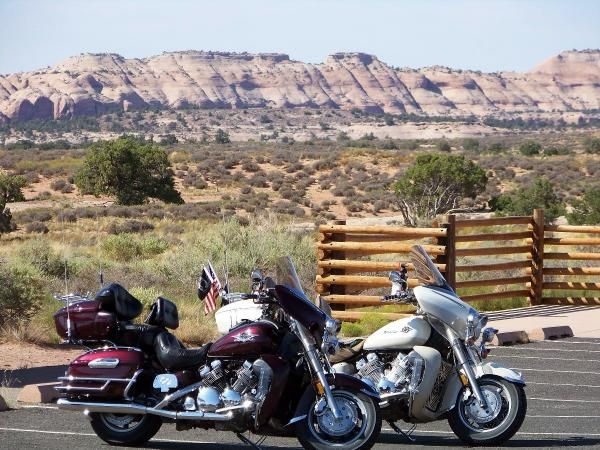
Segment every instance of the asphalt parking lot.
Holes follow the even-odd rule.
[[[600,448],[600,339],[580,338],[575,337],[556,341],[545,341],[519,346],[494,348],[489,358],[523,372],[527,382],[528,410],[527,417],[519,433],[504,446],[514,448]],[[60,449],[87,449],[111,448],[96,437],[82,414],[60,411],[51,406],[26,408],[0,413],[0,448],[12,449],[31,448]],[[194,430],[181,432],[176,432],[173,425],[165,425],[156,437],[145,447],[159,449],[193,449],[218,450],[251,448],[238,441],[232,433]],[[392,449],[400,446],[415,448],[460,448],[465,446],[457,440],[445,422],[437,422],[432,424],[420,425],[414,435],[416,442],[412,443],[394,433],[386,423],[375,449]],[[268,449],[282,447],[299,448],[296,439],[269,437],[261,447]]]

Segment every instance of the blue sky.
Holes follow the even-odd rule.
[[[417,68],[437,64],[458,68],[488,71],[505,70],[527,70],[547,58],[567,49],[600,48],[600,1],[594,0],[395,0],[93,0],[0,0],[0,73],[30,70],[55,64],[69,56],[85,52],[115,52],[127,57],[146,57],[166,51],[185,49],[288,53],[291,58],[308,62],[322,62],[329,54],[341,51],[360,51],[374,54],[392,66]]]

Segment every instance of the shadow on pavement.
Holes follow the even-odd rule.
[[[600,438],[578,437],[575,434],[573,437],[557,438],[552,437],[540,439],[533,438],[529,439],[524,439],[520,437],[513,438],[503,444],[502,447],[515,448],[547,448],[560,447],[564,448],[575,447],[583,447],[592,446],[600,444]],[[407,447],[414,446],[426,446],[445,447],[449,446],[460,447],[469,447],[469,446],[453,436],[444,436],[434,435],[428,436],[418,435],[415,442],[410,442],[405,438],[392,434],[381,434],[377,442],[383,444],[400,444]]]
[[[0,380],[4,380],[4,384],[8,387],[22,387],[26,385],[56,382],[58,376],[64,376],[67,366],[65,365],[58,365],[56,366],[48,366],[11,370],[0,370]]]

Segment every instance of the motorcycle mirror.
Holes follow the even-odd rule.
[[[263,281],[264,277],[261,271],[259,270],[253,270],[251,274],[251,279],[253,283],[259,283]]]

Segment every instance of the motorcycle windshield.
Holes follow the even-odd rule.
[[[420,245],[416,245],[411,248],[410,257],[412,263],[413,263],[416,276],[420,283],[426,286],[433,286],[447,290],[451,292],[455,292],[447,282],[424,248]]]
[[[277,280],[275,291],[277,298],[284,311],[299,322],[308,329],[312,331],[323,330],[327,319],[327,315],[308,299],[303,290],[294,265],[290,257],[286,256],[279,259],[276,266]]]

